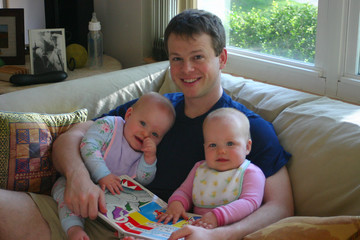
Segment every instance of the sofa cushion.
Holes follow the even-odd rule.
[[[86,121],[87,117],[87,109],[81,109],[71,113],[59,114],[44,114],[32,113],[10,112],[0,111],[0,188],[12,190],[33,192],[49,194],[52,186],[56,178],[57,174],[51,160],[51,148],[53,140],[60,134],[67,130],[73,124]]]
[[[292,185],[295,204],[295,215],[315,216],[360,215],[360,157],[360,106],[349,104],[323,97],[314,101],[286,108],[273,122],[275,129],[284,148],[292,154],[288,167]]]
[[[336,217],[289,217],[251,234],[246,236],[244,240],[298,240],[321,239],[343,240],[344,239],[358,239],[360,232],[360,216],[338,216]]]
[[[227,74],[222,74],[222,85],[225,91],[235,100],[241,103],[251,110],[263,117],[266,121],[272,122],[278,115],[282,111],[289,106],[297,105],[320,98],[319,96],[282,87],[255,81],[234,76]]]
[[[172,80],[170,72],[170,67],[168,67],[166,71],[164,81],[159,90],[159,93],[163,95],[163,94],[168,93],[180,92],[180,89],[176,86]]]

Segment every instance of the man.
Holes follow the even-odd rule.
[[[225,66],[227,59],[227,52],[225,48],[225,32],[219,18],[207,12],[196,10],[188,10],[176,16],[169,24],[165,32],[165,43],[169,56],[172,79],[182,92],[167,95],[174,105],[177,114],[175,124],[158,147],[158,171],[155,179],[148,188],[165,200],[181,184],[196,161],[204,159],[202,131],[202,123],[207,114],[213,110],[222,107],[235,107],[246,114],[250,122],[253,147],[248,159],[259,166],[267,177],[263,204],[259,209],[238,223],[224,227],[209,230],[191,226],[183,228],[175,233],[171,239],[176,239],[185,235],[187,239],[238,239],[254,231],[293,214],[293,204],[291,188],[287,170],[285,166],[290,156],[281,147],[271,125],[239,103],[232,101],[230,97],[224,93],[220,83],[221,71]],[[53,158],[55,166],[67,179],[67,185],[65,195],[65,201],[70,209],[84,217],[95,218],[98,210],[105,212],[104,194],[90,179],[80,157],[78,147],[82,137],[92,122],[90,121],[78,125],[61,135],[55,142],[53,150]],[[32,194],[32,198],[22,197],[17,203],[29,205],[28,214],[33,214],[39,225],[32,232],[44,231],[46,235],[45,239],[50,239],[50,230],[53,236],[59,233],[59,224],[52,217],[45,213],[58,211],[51,208],[52,203],[41,196]],[[102,239],[111,238],[111,233],[95,221],[88,221],[87,231],[91,231],[95,228],[103,234]],[[122,115],[133,101],[110,112],[109,115]],[[10,198],[20,193],[7,192],[6,196]],[[41,211],[41,215],[32,200],[33,199]],[[33,219],[26,215],[24,219]],[[4,217],[10,214],[6,211]]]
[[[225,66],[227,55],[225,47],[225,36],[222,25],[216,17],[203,11],[191,10],[177,15],[169,24],[165,32],[165,43],[168,51],[171,69],[171,75],[174,82],[184,94],[184,110],[186,117],[194,120],[187,125],[192,124],[204,114],[218,105],[223,93],[220,84],[221,69]],[[246,112],[252,126],[251,134],[254,145],[249,157],[252,162],[259,164],[267,177],[264,196],[263,205],[256,211],[238,223],[214,229],[207,229],[191,226],[187,226],[174,233],[170,239],[172,240],[184,237],[188,240],[197,239],[240,239],[244,236],[283,218],[293,214],[293,203],[289,178],[284,162],[278,169],[264,162],[275,164],[282,159],[286,162],[289,156],[276,157],[275,150],[272,154],[265,151],[256,141],[269,141],[275,144],[269,148],[275,148],[277,139],[270,138],[271,133],[266,130],[253,129],[255,125],[259,128],[263,127],[262,123],[257,124],[258,119],[245,109],[239,109]],[[170,147],[172,143],[167,138],[161,143]],[[162,163],[159,162],[159,174],[156,179],[161,179],[165,174],[160,174],[160,167]],[[261,140],[258,134],[262,134],[269,137]],[[240,108],[242,107],[232,103],[227,106]],[[181,154],[180,151],[175,151],[174,155]],[[198,29],[195,25],[205,27]],[[263,162],[261,158],[268,158]],[[179,110],[176,117],[179,118]],[[181,169],[178,165],[175,169]],[[278,154],[282,154],[279,149]],[[184,147],[183,151],[188,150]],[[156,183],[155,179],[152,186]]]

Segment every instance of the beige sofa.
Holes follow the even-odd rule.
[[[281,239],[282,233],[290,239],[289,231],[294,239],[302,239],[294,233],[307,232],[306,239],[316,233],[329,234],[335,239],[346,239],[351,236],[359,236],[360,222],[360,106],[306,93],[232,76],[228,74],[222,74],[222,84],[225,90],[234,99],[259,114],[265,119],[272,122],[282,144],[286,150],[293,155],[287,166],[290,174],[295,206],[295,217],[289,218],[248,236],[248,239],[266,237],[270,239]],[[123,103],[135,98],[148,91],[171,92],[176,90],[170,79],[168,71],[168,62],[160,62],[75,80],[58,83],[0,95],[0,111],[45,113],[56,118],[54,122],[67,122],[66,127],[58,131],[51,130],[50,144],[57,135],[66,130],[71,123],[85,120],[86,111],[76,112],[72,115],[60,114],[72,112],[76,110],[86,108],[88,119],[98,116]],[[2,163],[0,160],[0,188],[11,188],[7,181],[16,175],[9,176],[4,172],[15,167],[7,166],[6,159],[13,162],[11,151],[1,151]],[[17,113],[3,113],[0,122],[0,138],[3,146],[11,145],[12,139],[6,138],[13,133],[7,127],[9,117]],[[14,122],[29,122],[40,121],[44,115],[40,115],[40,120],[35,119],[22,119],[25,115],[16,115]],[[49,185],[54,178],[50,177]],[[51,152],[51,147],[46,150]]]

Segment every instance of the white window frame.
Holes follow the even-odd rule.
[[[354,102],[360,103],[360,82],[359,69],[360,35],[360,28],[359,24],[360,16],[360,2],[357,0],[349,0],[348,9],[348,15],[347,36],[345,44],[345,49],[344,64],[342,65],[343,73],[340,78],[338,83],[337,96],[346,100]]]
[[[319,0],[318,5],[319,9],[316,42],[315,64],[310,64],[278,58],[239,49],[228,47],[228,61],[224,72],[232,73],[256,80],[317,94],[352,102],[355,103],[360,103],[360,77],[356,74],[359,67],[359,46],[358,42],[359,30],[359,13],[360,5],[359,0]]]

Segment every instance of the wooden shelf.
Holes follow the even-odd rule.
[[[153,63],[158,62],[152,57],[146,57],[145,59],[144,57],[144,62],[148,64],[151,63]]]
[[[97,69],[90,69],[86,67],[80,68],[73,71],[68,70],[67,75],[68,73],[68,77],[63,81],[67,81],[76,79],[95,75],[99,74],[118,70],[122,69],[122,66],[120,62],[114,58],[107,55],[103,55],[103,65],[101,68]],[[0,79],[0,94],[3,94],[20,90],[30,88],[37,87],[43,85],[52,84],[54,83],[38,84],[31,85],[25,86],[17,86],[7,81],[1,81]],[[30,68],[30,64],[29,57],[27,54],[26,59],[26,63],[25,67]]]

